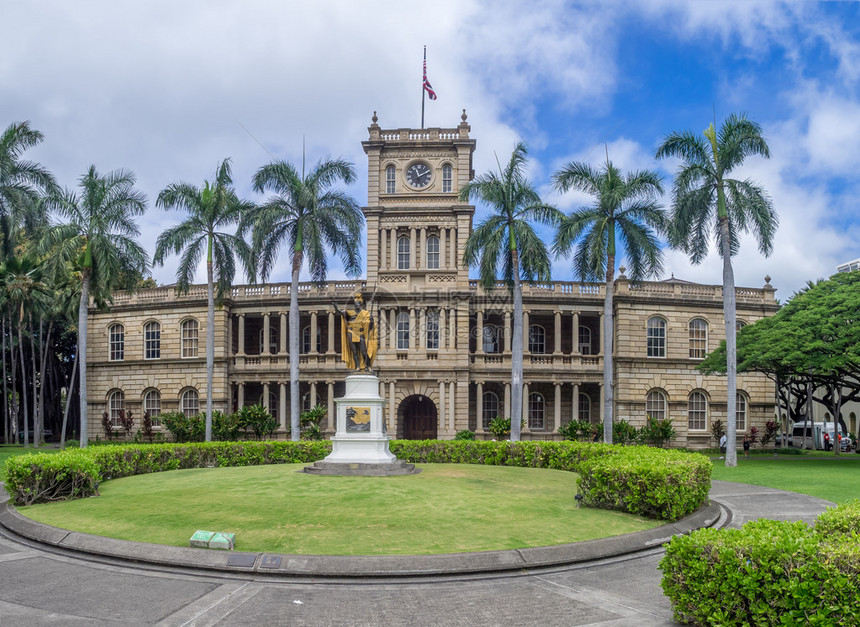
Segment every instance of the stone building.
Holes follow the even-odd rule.
[[[472,158],[475,147],[465,113],[456,128],[382,130],[375,115],[363,146],[368,158],[367,257],[366,280],[300,285],[301,333],[300,391],[302,408],[322,403],[333,417],[334,399],[342,393],[346,367],[340,361],[340,334],[332,303],[348,306],[355,291],[362,291],[378,325],[379,349],[374,367],[386,405],[388,432],[399,438],[449,438],[467,428],[486,438],[489,419],[510,416],[512,299],[503,285],[484,291],[462,264],[464,247],[473,227],[474,206],[457,200],[459,189],[474,176]],[[698,447],[712,445],[708,431],[712,420],[726,420],[726,379],[703,376],[695,370],[697,363],[724,338],[721,287],[674,280],[633,284],[622,274],[616,282],[615,394],[617,418],[641,426],[647,415],[672,419],[677,432],[675,445]],[[146,289],[133,294],[117,293],[111,310],[89,312],[88,396],[90,438],[100,433],[102,411],[115,419],[122,406],[139,416],[177,410],[195,413],[205,406],[206,287],[194,286],[186,295],[177,295],[173,287]],[[524,284],[524,439],[559,439],[558,428],[572,419],[602,420],[603,360],[601,337],[604,285],[587,283]],[[287,334],[290,284],[238,285],[216,312],[214,407],[228,412],[247,404],[263,403],[279,420],[283,438],[288,427],[289,364]],[[739,375],[739,433],[773,418],[775,393],[770,380],[760,375]],[[737,289],[738,324],[752,322],[777,310],[772,286]]]

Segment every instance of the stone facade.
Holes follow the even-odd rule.
[[[473,206],[458,200],[459,189],[474,176],[471,157],[476,146],[464,113],[460,125],[453,128],[381,130],[375,116],[363,146],[368,156],[367,251],[366,280],[300,285],[302,407],[323,403],[334,417],[334,398],[342,396],[346,367],[340,361],[340,334],[332,303],[348,306],[355,291],[362,291],[378,326],[379,350],[373,369],[380,379],[380,395],[387,400],[385,416],[389,433],[400,438],[449,438],[466,428],[485,438],[489,418],[510,415],[512,299],[503,285],[484,291],[461,264],[465,243],[472,231]],[[674,445],[710,446],[708,431],[712,420],[725,420],[725,378],[703,376],[694,369],[702,356],[724,339],[721,287],[677,281],[629,283],[622,272],[616,283],[616,417],[640,426],[649,414],[671,418],[678,433]],[[132,410],[138,418],[158,395],[161,411],[205,407],[206,286],[194,286],[187,295],[177,295],[171,286],[116,294],[111,311],[90,310],[88,372],[90,438],[99,433],[102,411],[114,416],[120,405]],[[524,439],[558,439],[557,429],[573,418],[601,421],[603,385],[602,325],[604,286],[599,284],[556,282],[523,286],[525,343]],[[288,425],[289,363],[287,348],[288,283],[235,287],[216,314],[214,406],[225,411],[260,402],[279,418],[282,438]],[[745,426],[762,425],[774,415],[773,386],[763,375],[743,375],[737,380],[745,409]],[[737,288],[738,320],[748,323],[777,311],[772,286],[759,289]],[[159,352],[154,354],[154,324],[159,324]]]

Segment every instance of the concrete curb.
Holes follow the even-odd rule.
[[[510,550],[432,555],[392,556],[329,556],[216,551],[186,547],[178,547],[121,540],[66,530],[39,523],[20,514],[7,501],[0,505],[0,525],[12,533],[38,543],[80,553],[139,563],[170,567],[212,570],[227,573],[252,573],[258,575],[327,578],[417,577],[492,573],[578,564],[629,554],[658,547],[675,535],[687,533],[698,528],[713,526],[720,518],[720,507],[712,501],[693,514],[678,521],[649,530],[613,537],[561,545]]]

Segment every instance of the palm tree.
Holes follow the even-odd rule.
[[[751,155],[771,156],[760,125],[747,119],[745,115],[732,114],[725,120],[718,133],[712,123],[701,137],[687,131],[668,135],[657,150],[656,157],[679,157],[682,161],[673,184],[673,203],[669,235],[670,245],[686,252],[694,264],[701,263],[708,251],[709,239],[714,239],[723,262],[723,301],[727,348],[727,445],[726,466],[736,466],[736,294],[731,257],[739,250],[739,237],[742,232],[752,231],[757,240],[761,253],[766,256],[770,254],[778,220],[766,191],[752,181],[727,178],[729,173]]]
[[[253,248],[256,259],[254,269],[259,267],[261,278],[265,282],[273,269],[279,250],[286,245],[290,247],[292,254],[289,320],[290,386],[290,411],[291,439],[297,442],[300,438],[299,367],[299,325],[298,289],[299,275],[306,255],[312,280],[317,283],[324,282],[327,271],[327,249],[340,256],[347,274],[356,275],[362,270],[358,251],[363,229],[363,216],[357,202],[342,191],[330,188],[338,182],[351,183],[356,179],[354,165],[341,159],[320,161],[309,173],[299,173],[292,164],[278,160],[264,166],[254,176],[254,187],[257,192],[271,192],[275,194],[254,212]]]
[[[133,218],[144,213],[146,206],[146,196],[134,187],[136,180],[131,172],[119,170],[100,175],[93,165],[80,180],[80,197],[68,189],[49,201],[49,206],[69,221],[51,228],[46,242],[56,248],[54,259],[58,262],[74,261],[80,274],[81,287],[78,314],[78,342],[80,390],[80,446],[87,447],[88,433],[86,380],[87,312],[91,297],[99,304],[109,300],[112,289],[132,286],[120,284],[135,279],[148,268],[148,258],[146,252],[134,239],[139,236],[139,229]]]
[[[229,159],[224,159],[216,170],[213,184],[205,180],[202,188],[184,183],[173,183],[160,192],[155,205],[167,209],[183,209],[188,213],[185,221],[163,232],[157,239],[154,263],[162,265],[166,255],[183,253],[177,270],[178,291],[187,292],[204,250],[206,254],[207,284],[207,315],[206,356],[207,378],[205,441],[212,441],[212,405],[214,370],[215,282],[217,271],[217,297],[219,302],[230,288],[235,274],[235,254],[248,268],[250,264],[250,249],[243,237],[219,231],[239,224],[245,212],[253,210],[253,204],[240,200],[233,189]]]
[[[553,249],[557,255],[567,255],[575,246],[574,265],[576,274],[584,281],[605,281],[604,322],[602,331],[604,362],[604,441],[612,444],[614,411],[614,368],[613,359],[614,313],[613,302],[617,239],[621,241],[627,256],[632,281],[642,280],[659,272],[662,266],[662,253],[655,231],[662,231],[665,225],[665,217],[655,197],[663,192],[660,174],[645,170],[622,174],[608,159],[604,167],[595,170],[589,164],[570,162],[553,175],[554,186],[561,192],[576,189],[595,197],[594,204],[574,211],[562,221],[556,233]]]
[[[523,404],[523,310],[521,280],[549,282],[551,262],[546,245],[532,227],[532,223],[556,225],[563,215],[554,207],[542,202],[537,192],[525,176],[527,148],[523,141],[516,146],[508,163],[503,170],[499,163],[499,172],[487,172],[465,185],[460,191],[460,201],[476,198],[491,206],[494,212],[480,223],[466,242],[463,261],[469,267],[478,266],[481,285],[487,290],[494,287],[500,265],[503,279],[513,293],[514,313],[512,345],[511,441],[520,441]]]
[[[21,160],[24,151],[39,144],[43,139],[43,134],[30,128],[29,122],[12,123],[0,136],[0,253],[4,257],[10,254],[11,248],[10,239],[17,226],[28,213],[28,207],[39,204],[39,193],[53,193],[56,189],[56,184],[52,175],[38,163]]]

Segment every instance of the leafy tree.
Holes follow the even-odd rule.
[[[214,370],[214,334],[215,286],[217,273],[217,295],[219,302],[230,288],[235,274],[235,255],[249,268],[251,264],[250,247],[241,236],[223,232],[227,228],[231,228],[240,223],[245,213],[253,209],[253,204],[239,199],[233,189],[229,160],[225,159],[217,168],[213,182],[205,181],[202,189],[186,183],[173,183],[160,192],[155,204],[165,209],[184,209],[187,215],[183,222],[164,231],[157,239],[154,263],[162,265],[166,255],[182,253],[176,275],[178,292],[186,293],[205,249],[206,256],[207,290],[206,364],[207,379],[205,441],[212,441],[212,405]]]
[[[73,262],[79,274],[81,287],[78,315],[78,340],[80,395],[81,448],[86,448],[88,428],[86,382],[87,311],[91,297],[98,306],[109,300],[112,289],[134,286],[120,284],[121,277],[133,277],[135,282],[148,266],[148,259],[145,251],[134,239],[139,236],[139,230],[133,218],[145,212],[146,199],[143,193],[135,189],[135,177],[131,172],[119,170],[100,175],[94,165],[80,178],[80,194],[67,190],[49,200],[49,206],[68,221],[51,228],[47,240],[55,249],[57,262]]]
[[[726,118],[718,133],[712,123],[701,137],[690,132],[675,132],[667,136],[656,152],[657,158],[676,157],[683,161],[674,179],[672,213],[669,232],[669,244],[686,252],[694,264],[701,263],[708,251],[709,241],[713,238],[723,262],[723,299],[727,348],[727,445],[726,466],[737,466],[736,433],[736,294],[731,257],[738,252],[741,232],[752,231],[757,240],[761,254],[770,255],[778,220],[766,191],[751,181],[728,178],[732,170],[740,166],[748,156],[759,155],[769,158],[770,152],[759,125],[742,115],[733,114]]]
[[[663,192],[660,175],[651,171],[637,171],[623,174],[608,160],[601,169],[594,169],[589,164],[572,162],[567,164],[553,176],[555,187],[563,193],[575,188],[596,198],[594,204],[576,210],[562,220],[555,235],[553,250],[558,255],[567,255],[575,247],[574,262],[575,273],[584,281],[605,281],[604,326],[602,331],[604,362],[604,442],[613,442],[614,396],[613,339],[614,335],[614,312],[613,303],[617,240],[622,242],[630,267],[631,280],[638,281],[658,273],[662,267],[662,254],[656,233],[665,228],[665,217],[655,197]]]
[[[550,281],[551,260],[546,245],[533,228],[533,224],[557,225],[563,215],[556,208],[543,202],[525,175],[527,149],[525,143],[520,142],[516,146],[504,170],[499,163],[499,172],[486,172],[460,189],[459,200],[478,199],[491,207],[494,212],[482,221],[466,241],[463,262],[470,267],[478,266],[480,284],[486,289],[493,289],[500,269],[503,280],[512,292],[514,309],[513,316],[511,408],[511,441],[520,441],[523,404],[523,306],[521,281]]]
[[[348,274],[356,275],[361,272],[359,249],[363,227],[363,216],[357,201],[343,192],[331,187],[339,182],[352,183],[356,177],[354,165],[341,159],[321,160],[309,173],[299,173],[293,165],[284,161],[275,161],[260,168],[253,179],[256,192],[273,194],[264,204],[255,210],[253,218],[253,238],[254,270],[258,269],[264,282],[271,273],[281,248],[288,245],[292,253],[289,320],[290,402],[291,440],[300,440],[300,396],[299,392],[300,316],[298,301],[298,287],[300,272],[306,256],[312,280],[321,285],[325,280],[328,265],[327,250],[339,256]]]
[[[779,377],[811,382],[824,390],[824,394],[815,400],[824,404],[837,420],[844,402],[860,400],[860,297],[860,272],[837,273],[828,280],[815,283],[798,293],[772,317],[765,318],[743,328],[738,336],[738,372],[756,371]],[[705,372],[725,372],[726,345],[723,343],[698,366]]]

